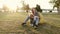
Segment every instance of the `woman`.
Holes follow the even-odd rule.
[[[34,8],[33,7],[32,12],[34,17],[30,19],[33,21],[30,21],[34,24],[32,25],[38,27],[39,19],[40,21],[40,16],[36,9]]]
[[[39,19],[40,18],[39,14],[35,8],[32,8],[32,10],[26,18],[22,24],[23,25],[25,25],[28,20],[30,19],[31,26],[33,26],[34,28],[34,26],[38,27]]]

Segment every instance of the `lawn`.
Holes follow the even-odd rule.
[[[29,25],[29,21],[27,22],[27,26],[24,26],[24,28],[21,24],[24,20],[27,14],[28,13],[23,12],[17,13],[19,12],[15,13],[9,13],[3,12],[5,13],[0,13],[0,34],[60,34],[60,17],[59,19],[60,15],[55,15],[57,16],[53,15],[55,16],[51,15],[45,15],[43,14],[45,22],[46,23],[41,25],[37,28],[39,29],[35,29]]]

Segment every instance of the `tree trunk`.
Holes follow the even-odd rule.
[[[60,14],[60,7],[57,7],[58,14]]]

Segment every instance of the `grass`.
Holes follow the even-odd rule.
[[[44,13],[46,14],[43,13],[44,16],[55,18],[60,18],[60,15],[56,13]]]
[[[58,19],[60,16],[60,15],[52,16],[54,15],[43,15],[46,22],[46,23],[39,26],[38,29],[35,29],[29,25],[28,26],[29,22],[27,22],[27,26],[23,26],[25,27],[21,26],[21,25],[24,20],[26,17],[27,13],[23,12],[19,12],[21,13],[0,13],[0,34],[60,34],[60,20]],[[53,17],[55,18],[57,19],[53,19]]]

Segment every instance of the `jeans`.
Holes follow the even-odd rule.
[[[33,21],[34,22],[33,25],[35,22],[35,25],[38,25],[39,21],[39,17],[38,16],[34,16]],[[25,24],[30,18],[30,15],[29,17],[28,15],[24,21]],[[32,24],[32,23],[31,22],[31,24]]]
[[[30,15],[29,17],[28,15],[24,21],[25,24],[30,18]]]
[[[34,21],[35,25],[38,25],[39,21],[39,17],[38,16],[34,16]]]

